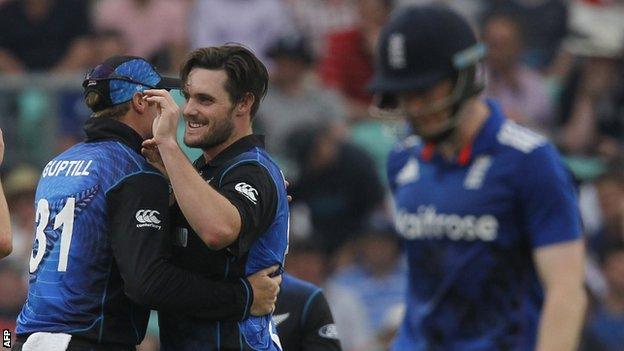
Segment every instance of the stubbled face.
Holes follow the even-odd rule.
[[[235,106],[225,88],[227,80],[227,75],[224,70],[213,70],[201,68],[193,68],[189,74],[182,92],[186,100],[183,112],[185,123],[184,143],[188,146],[204,149],[208,149],[226,142],[234,132],[234,110]]]
[[[426,140],[434,138],[442,133],[447,129],[450,122],[451,112],[450,107],[438,111],[426,112],[433,104],[441,101],[450,95],[453,89],[453,82],[449,79],[441,82],[435,85],[431,88],[423,92],[410,92],[403,94],[401,98],[402,104],[407,116],[407,119],[411,126],[414,133]]]

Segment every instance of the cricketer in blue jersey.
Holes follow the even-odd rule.
[[[51,350],[53,344],[64,344],[63,350],[134,350],[145,335],[150,308],[186,312],[202,318],[237,321],[247,318],[254,288],[248,280],[240,277],[227,281],[213,281],[175,266],[171,262],[169,199],[168,185],[162,174],[145,160],[140,153],[143,140],[152,136],[152,124],[157,113],[157,106],[142,99],[146,88],[179,88],[179,82],[161,77],[147,61],[139,57],[117,56],[109,59],[89,72],[84,81],[85,102],[95,112],[85,126],[87,139],[55,157],[44,168],[36,192],[36,230],[30,264],[30,280],[28,296],[17,322],[18,342],[15,349]]]
[[[264,149],[262,138],[252,134],[252,120],[267,89],[268,75],[266,68],[248,49],[236,44],[198,49],[191,53],[181,70],[181,77],[184,85],[182,90],[186,100],[183,113],[186,124],[184,141],[187,146],[201,148],[204,154],[192,165],[184,156],[175,138],[179,109],[169,94],[163,90],[147,90],[147,101],[158,103],[161,113],[154,125],[154,138],[144,143],[146,155],[154,161],[158,151],[171,183],[176,200],[176,247],[174,255],[175,262],[185,268],[219,279],[228,279],[245,276],[274,265],[283,266],[288,242],[288,202],[282,173]],[[162,350],[281,350],[280,342],[269,314],[233,323],[216,322],[181,313],[159,313]]]
[[[575,350],[586,301],[583,286],[584,249],[581,239],[581,227],[574,186],[555,149],[546,139],[506,119],[500,107],[494,101],[481,101],[477,96],[484,84],[478,70],[484,51],[465,20],[447,8],[433,5],[408,7],[395,13],[381,32],[377,65],[371,88],[378,93],[378,106],[386,116],[404,116],[416,136],[409,137],[394,149],[388,159],[388,178],[394,199],[396,228],[402,237],[409,264],[409,277],[406,315],[393,346],[393,350],[460,350],[464,351],[499,350]]]

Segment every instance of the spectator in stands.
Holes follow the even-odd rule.
[[[286,137],[301,126],[318,125],[327,125],[335,135],[344,134],[345,109],[340,98],[335,92],[322,88],[311,74],[310,67],[313,62],[313,54],[306,39],[299,35],[281,37],[269,48],[267,55],[275,62],[270,74],[271,82],[268,92],[260,109],[257,121],[265,132],[267,139],[267,147],[280,161],[284,160],[289,145],[286,144]],[[288,175],[289,166],[285,170]]]
[[[190,0],[101,0],[96,3],[94,11],[94,25],[100,31],[108,31],[112,30],[121,33],[123,39],[128,45],[126,54],[145,57],[157,65],[161,71],[177,69],[188,51],[187,33],[186,29],[190,4]]]
[[[221,45],[230,42],[240,43],[250,48],[265,64],[269,63],[265,54],[270,45],[274,43],[280,36],[290,33],[294,27],[286,6],[281,0],[249,0],[243,1],[221,0],[197,0],[191,12],[189,23],[189,31],[191,48]]]
[[[585,329],[584,344],[581,350],[592,351],[620,351],[624,345],[624,244],[620,243],[607,249],[604,254],[602,267],[603,273],[607,282],[608,289],[606,297],[598,305],[593,316],[591,316]]]
[[[380,335],[384,328],[384,322],[391,310],[403,304],[407,287],[407,270],[399,246],[398,235],[394,232],[393,223],[380,214],[372,216],[368,226],[356,242],[356,252],[354,264],[339,271],[330,279],[330,284],[335,284],[346,289],[350,289],[359,296],[361,300],[367,302],[365,312],[375,333]]]
[[[358,20],[354,28],[341,32],[331,34],[328,38],[327,47],[319,66],[319,72],[326,85],[338,89],[346,99],[347,103],[349,120],[353,121],[368,118],[368,110],[372,97],[367,89],[367,85],[372,76],[375,47],[380,30],[393,7],[393,0],[357,0]]]
[[[521,25],[512,15],[503,13],[496,13],[489,16],[485,21],[483,28],[483,38],[488,47],[487,62],[489,84],[485,95],[497,99],[501,104],[507,116],[518,123],[544,133],[552,126],[554,118],[552,108],[543,79],[540,73],[524,64],[521,60],[521,56],[524,50]]]
[[[617,154],[611,138],[603,138],[605,128],[602,119],[609,116],[604,114],[605,106],[617,106],[618,104],[608,100],[615,97],[613,93],[621,83],[622,55],[624,48],[624,23],[621,19],[624,14],[624,6],[617,2],[599,2],[591,0],[575,0],[571,6],[570,35],[565,39],[562,48],[570,57],[568,61],[581,63],[573,66],[563,95],[561,139],[560,143],[567,154],[587,157],[596,154]],[[566,70],[561,69],[565,74]]]
[[[486,14],[490,12],[505,12],[514,14],[519,20],[521,26],[525,29],[524,36],[526,48],[523,54],[523,61],[530,66],[541,71],[545,71],[549,68],[558,52],[561,43],[567,32],[568,5],[566,0],[484,0],[484,11]]]
[[[298,30],[305,34],[310,38],[313,51],[317,55],[325,51],[326,47],[327,34],[335,32],[340,32],[352,28],[355,23],[357,14],[356,9],[352,0],[283,0],[288,6],[289,10],[293,16],[295,24]]]
[[[295,132],[287,139],[290,150],[299,167],[300,173],[293,183],[291,190],[295,202],[305,202],[309,207],[314,231],[319,233],[319,237],[313,238],[322,243],[326,252],[333,253],[356,234],[361,233],[365,220],[373,210],[381,205],[384,198],[384,192],[373,162],[369,155],[358,147],[342,141],[333,134],[327,126],[309,126]]]
[[[596,233],[589,237],[590,243],[589,247],[594,256],[601,257],[607,248],[616,243],[624,243],[624,173],[618,170],[610,170],[595,181],[599,206],[602,219],[602,228]]]
[[[88,10],[89,2],[81,0],[15,0],[4,3],[0,8],[0,42],[0,71],[12,73],[24,72],[25,70],[46,71],[52,70],[62,72],[80,70],[88,65],[93,51],[87,37],[91,29]]]

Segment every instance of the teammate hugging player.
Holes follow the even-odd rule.
[[[198,49],[190,54],[181,71],[183,90],[186,101],[183,112],[186,123],[184,141],[187,146],[202,148],[203,154],[192,165],[178,146],[176,138],[179,109],[166,90],[146,90],[146,100],[158,104],[161,111],[154,124],[154,138],[145,142],[145,154],[160,167],[165,167],[176,198],[175,218],[176,246],[173,260],[182,267],[218,279],[240,278],[275,265],[282,267],[287,246],[289,212],[284,180],[280,170],[264,149],[262,138],[252,134],[252,120],[267,89],[268,75],[266,68],[251,51],[237,44]],[[236,322],[218,322],[205,318],[201,319],[180,311],[159,314],[162,350],[280,350],[280,344],[269,314]]]
[[[476,97],[483,87],[478,71],[484,50],[465,20],[449,9],[435,6],[406,7],[393,15],[380,36],[378,61],[371,87],[379,96],[377,112],[404,117],[417,138],[409,137],[393,150],[388,160],[388,175],[396,209],[396,227],[404,240],[409,262],[409,290],[406,315],[393,347],[397,350],[536,350],[571,351],[576,346],[586,301],[583,284],[584,249],[574,187],[554,147],[543,137],[506,119],[499,105],[493,101],[482,101]]]
[[[36,233],[30,265],[30,282],[27,300],[17,320],[18,340],[13,350],[45,350],[135,350],[145,335],[150,308],[166,311],[184,312],[199,318],[234,321],[246,319],[251,310],[261,315],[271,312],[278,290],[279,278],[268,278],[269,270],[246,278],[212,281],[205,277],[173,266],[169,260],[171,254],[168,185],[163,176],[140,155],[142,140],[152,136],[152,126],[158,108],[143,99],[145,89],[152,88],[166,89],[179,87],[179,81],[161,77],[147,61],[139,57],[116,56],[95,67],[84,79],[85,101],[94,113],[85,126],[87,140],[58,155],[46,166],[38,185],[36,195]]]

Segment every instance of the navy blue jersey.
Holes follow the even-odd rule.
[[[118,141],[110,140],[78,144],[56,157],[44,168],[35,196],[36,214],[36,233],[30,265],[30,282],[27,300],[17,320],[16,334],[27,334],[44,331],[69,333],[101,342],[110,342],[134,345],[142,341],[146,328],[149,310],[130,301],[124,294],[122,280],[114,262],[108,230],[107,203],[107,193],[127,177],[139,173],[149,173],[156,177],[163,178],[142,157],[128,146]],[[157,226],[162,218],[159,213],[145,213],[144,226]],[[123,313],[118,313],[110,308],[122,308]],[[115,319],[106,319],[114,314]]]
[[[432,145],[423,145],[413,137],[408,138],[391,153],[388,163],[388,176],[394,197],[396,229],[402,237],[409,264],[409,278],[406,316],[394,345],[394,350],[534,350],[543,294],[532,259],[532,251],[543,246],[579,239],[581,232],[580,219],[574,187],[554,147],[544,138],[504,118],[500,109],[495,103],[487,101],[491,113],[470,147],[462,149],[458,162],[450,162],[434,152]]]
[[[279,295],[273,317],[273,322],[276,327],[284,351],[340,351],[341,347],[331,311],[322,289],[309,282],[299,279],[287,273],[284,273]]]
[[[241,229],[238,239],[227,248],[215,251],[208,248],[190,226],[177,206],[174,210],[174,233],[176,246],[173,253],[173,260],[179,266],[217,280],[245,277],[265,268],[275,265],[283,265],[288,243],[288,228],[289,216],[287,196],[282,173],[263,148],[261,139],[253,135],[241,138],[206,164],[202,155],[195,165],[201,176],[237,208],[241,216]],[[279,350],[279,340],[270,316],[254,317],[241,316],[242,321],[218,321],[196,318],[184,313],[159,313],[160,336],[162,350]]]

